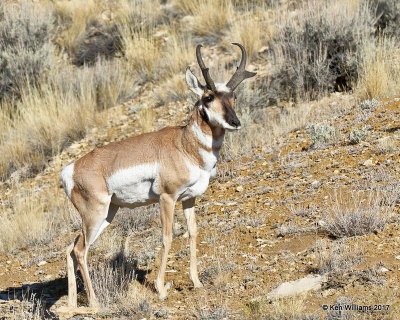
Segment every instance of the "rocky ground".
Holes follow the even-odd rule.
[[[168,265],[167,280],[174,283],[168,298],[165,302],[158,301],[152,286],[159,261],[158,254],[161,244],[157,208],[120,212],[114,226],[110,227],[94,246],[89,255],[94,274],[117,259],[115,253],[124,254],[124,263],[133,262],[137,280],[126,288],[146,297],[134,309],[127,307],[130,302],[111,298],[116,292],[101,292],[113,307],[105,307],[97,314],[75,315],[72,319],[145,318],[193,319],[396,319],[400,311],[400,234],[398,198],[400,171],[399,159],[400,131],[400,98],[394,98],[357,103],[353,97],[339,94],[308,105],[307,123],[254,148],[251,153],[238,157],[225,157],[219,168],[219,173],[197,205],[199,232],[198,250],[200,277],[205,285],[202,290],[193,290],[188,275],[188,240],[184,237],[185,225],[180,204],[176,211],[175,237]],[[59,226],[59,231],[43,244],[31,246],[0,254],[0,319],[19,319],[33,317],[65,318],[72,315],[61,314],[56,310],[66,304],[67,285],[64,250],[78,232],[78,227]],[[143,109],[145,96],[105,112],[106,124],[92,131],[82,141],[75,143],[51,161],[45,171],[36,177],[24,180],[15,175],[0,187],[3,208],[22,190],[51,194],[60,199],[64,196],[58,185],[58,175],[61,167],[99,145],[140,133],[143,129]],[[154,119],[156,128],[184,122],[188,112],[183,104],[157,107],[149,119]],[[278,299],[272,290],[283,283],[308,277],[304,283],[309,283],[310,276],[316,281],[309,291],[293,296],[293,287],[287,283],[288,290]],[[271,119],[283,119],[296,108],[266,110]],[[361,306],[365,310],[337,311],[347,305]],[[72,218],[65,223],[80,225]],[[80,303],[85,304],[84,294],[80,295]],[[143,211],[150,217],[143,220]]]

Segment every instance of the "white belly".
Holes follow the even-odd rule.
[[[159,163],[151,163],[149,164],[143,164],[120,170],[115,173],[107,179],[109,191],[112,195],[112,202],[120,206],[131,207],[135,207],[140,206],[157,201],[159,198],[158,182],[159,170]]]
[[[206,191],[209,184],[210,176],[210,172],[193,165],[188,160],[186,164],[189,170],[190,177],[189,183],[182,189],[178,195],[178,200],[185,200],[202,195]]]

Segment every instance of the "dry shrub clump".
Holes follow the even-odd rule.
[[[0,100],[19,98],[27,85],[37,85],[43,77],[42,74],[48,70],[53,62],[53,47],[50,41],[52,36],[54,19],[51,13],[46,6],[38,6],[22,0],[21,4],[11,3],[4,3],[3,0],[0,4]]]
[[[135,276],[136,263],[130,260],[121,252],[109,261],[103,261],[92,264],[91,269],[91,276],[96,294],[102,307],[116,310],[123,314],[130,315],[138,313],[143,314],[148,313],[151,309],[150,305],[152,294],[149,289],[135,282]]]
[[[331,243],[323,240],[317,241],[315,248],[317,259],[317,269],[320,274],[333,273],[338,273],[350,270],[354,266],[360,263],[362,260],[363,253],[361,248],[357,245],[351,245],[346,241],[342,239]]]
[[[57,23],[59,29],[55,38],[55,42],[61,51],[67,52],[76,65],[93,64],[99,56],[106,58],[112,58],[121,48],[117,28],[115,24],[112,20],[115,10],[111,3],[105,0],[97,1],[92,0],[88,1],[76,0],[78,1],[58,1],[53,4],[53,10]]]
[[[372,0],[371,3],[371,7],[376,10],[376,14],[377,20],[375,24],[376,33],[380,34],[381,33],[385,35],[390,37],[394,37],[400,40],[400,31],[399,27],[400,23],[400,2],[396,0]]]
[[[14,291],[14,297],[12,298],[18,299],[21,303],[11,305],[11,303],[8,307],[9,311],[2,315],[4,319],[19,320],[19,319],[36,320],[41,320],[47,318],[49,314],[46,309],[46,303],[43,303],[42,298],[36,293],[31,291],[28,286],[28,290],[16,294]],[[5,308],[1,309],[4,310]]]
[[[307,97],[316,98],[327,92],[342,90],[347,90],[353,87],[358,75],[358,63],[357,58],[364,41],[370,41],[373,31],[374,18],[369,9],[367,1],[339,1],[333,2],[324,0],[303,2],[299,9],[291,12],[277,16],[278,27],[275,39],[271,42],[275,68],[272,75],[270,91],[271,101],[288,100],[298,101]]]
[[[341,193],[336,193],[333,199],[332,207],[327,212],[323,220],[324,221],[323,228],[332,236],[339,238],[364,235],[376,231],[382,230],[393,214],[393,208],[394,202],[391,197],[387,197],[381,192],[369,191],[349,194]]]

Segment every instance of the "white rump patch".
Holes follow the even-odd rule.
[[[109,192],[114,195],[117,204],[122,205],[138,205],[146,203],[157,196],[159,193],[159,163],[147,163],[119,170],[110,176],[107,181]]]
[[[64,190],[68,197],[71,199],[71,196],[72,190],[74,186],[73,176],[74,170],[74,163],[72,163],[63,168],[60,175]]]

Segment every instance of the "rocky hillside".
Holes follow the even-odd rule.
[[[266,110],[271,128],[282,126],[293,129],[272,134],[264,145],[252,150],[251,154],[231,160],[226,154],[219,167],[219,174],[197,205],[200,238],[198,248],[201,279],[206,286],[200,290],[193,290],[188,275],[188,241],[184,234],[186,228],[180,206],[176,210],[175,238],[168,265],[167,281],[174,282],[169,297],[165,302],[158,301],[152,285],[157,269],[160,246],[160,225],[157,207],[120,211],[114,224],[102,235],[90,253],[91,271],[104,309],[97,315],[80,315],[73,319],[135,318],[206,319],[302,319],[339,318],[338,306],[352,305],[372,307],[361,311],[343,311],[349,319],[395,319],[400,310],[399,301],[400,260],[399,245],[400,232],[398,215],[400,99],[368,100],[358,104],[351,96],[339,94],[301,107],[301,115],[297,108],[271,109]],[[169,105],[143,112],[143,96],[106,112],[107,125],[97,129],[53,159],[45,171],[34,178],[21,181],[15,176],[1,186],[2,204],[37,205],[51,221],[42,238],[29,240],[25,246],[0,255],[0,310],[5,319],[40,316],[52,318],[72,316],[56,311],[66,303],[65,249],[78,232],[79,222],[59,187],[58,176],[60,167],[84,154],[96,146],[137,134],[143,130],[143,118],[153,119],[156,127],[184,122],[188,111],[184,105]],[[289,283],[284,291],[272,291],[283,283],[306,278],[315,282],[310,291],[302,293]],[[35,221],[27,219],[23,227],[27,232],[41,228]],[[37,203],[21,203],[24,194],[36,193]],[[40,202],[41,196],[57,198],[44,206]],[[82,292],[80,304],[84,305],[85,296]],[[322,305],[330,306],[326,312]]]
[[[395,0],[315,0],[301,1],[223,0],[67,0],[9,0],[0,2],[0,257],[0,319],[274,319],[397,319],[400,312],[399,297],[400,255],[399,204],[400,88],[399,2]],[[201,75],[195,60],[195,47],[201,43],[204,60],[216,82],[227,81],[234,71],[240,54],[232,42],[243,43],[248,53],[247,69],[258,74],[238,87],[237,111],[243,129],[226,135],[216,177],[196,207],[199,227],[198,262],[203,289],[194,291],[188,276],[189,257],[185,223],[181,206],[177,204],[174,228],[175,237],[168,264],[167,280],[173,284],[168,299],[163,302],[158,300],[153,284],[160,261],[161,236],[158,206],[119,211],[113,222],[91,248],[89,255],[90,272],[101,307],[97,314],[88,308],[82,282],[79,287],[79,309],[74,313],[66,310],[67,290],[65,251],[80,230],[80,218],[60,187],[59,172],[66,165],[98,146],[163,127],[184,124],[195,105],[183,77],[189,65],[195,74]]]

